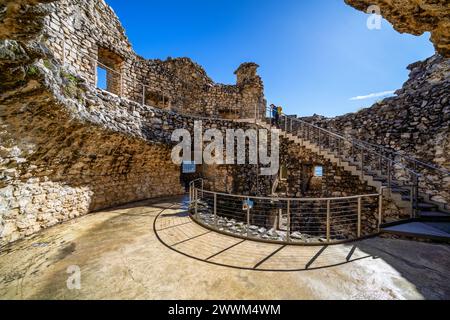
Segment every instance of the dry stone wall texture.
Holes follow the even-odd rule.
[[[411,72],[409,80],[404,84],[403,88],[396,92],[396,96],[382,100],[371,107],[358,112],[330,119],[319,116],[308,117],[302,119],[334,132],[359,139],[401,154],[408,155],[428,164],[450,171],[450,60],[438,54],[424,61],[415,63],[408,67]],[[415,169],[422,174],[421,185],[430,195],[434,201],[442,203],[450,203],[450,178],[446,175],[420,165]],[[414,169],[410,162],[409,167]]]
[[[264,114],[265,105],[262,80],[257,74],[258,65],[251,63],[242,64],[236,72],[237,85],[224,85],[214,83],[207,75],[203,68],[188,58],[169,58],[165,60],[147,60],[135,54],[116,15],[104,1],[78,0],[59,0],[49,5],[51,12],[45,19],[44,31],[48,46],[54,52],[61,63],[67,65],[68,70],[84,78],[91,83],[95,83],[97,60],[111,70],[110,74],[115,83],[110,90],[138,103],[144,101],[149,105],[188,114],[229,118],[253,118],[257,114]]]

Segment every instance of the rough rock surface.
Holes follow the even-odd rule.
[[[401,33],[409,33],[415,35],[421,35],[426,32],[431,32],[431,40],[435,46],[437,52],[448,58],[450,57],[450,6],[448,0],[345,0],[346,3],[361,11],[367,12],[368,8],[373,5],[379,6],[381,10],[381,15],[393,24],[394,28]]]
[[[114,12],[101,0],[22,1],[1,2],[0,7],[0,223],[0,245],[35,233],[40,230],[99,209],[148,198],[181,194],[183,190],[180,179],[180,168],[170,161],[171,135],[174,129],[186,128],[192,132],[195,117],[181,114],[185,113],[197,116],[254,117],[259,108],[265,105],[262,80],[256,73],[258,66],[252,63],[242,64],[236,72],[237,85],[229,86],[213,83],[202,68],[187,58],[161,60],[145,60],[134,53]],[[286,193],[295,195],[296,184],[301,184],[302,175],[311,173],[311,168],[316,164],[327,166],[326,185],[307,190],[304,194],[327,195],[337,192],[343,195],[373,191],[356,178],[328,163],[323,158],[304,152],[282,140],[283,159],[294,173],[285,186]],[[206,166],[202,169],[206,178],[216,178],[218,190],[246,194],[270,194],[272,178],[255,179],[258,168],[254,166]],[[408,84],[402,97],[412,97],[414,109],[411,113],[414,118],[425,106],[431,110],[448,107],[448,99],[436,102],[444,96],[438,89],[447,85],[441,78],[449,79],[446,68],[432,68],[417,90],[412,88],[415,82]],[[91,57],[97,58],[115,69],[107,79],[109,92],[96,89],[96,63]],[[203,119],[204,128],[235,129],[247,129],[255,126],[222,120]],[[397,120],[398,110],[391,112],[391,119],[382,125],[391,127],[394,120],[400,132],[410,125]],[[424,125],[439,125],[448,123],[427,110],[431,117]],[[432,96],[430,105],[422,106],[424,97]],[[396,143],[397,135],[393,135],[389,142]],[[413,68],[421,70],[425,67],[419,64]],[[148,89],[143,97],[143,83]],[[439,137],[439,127],[432,138]],[[291,164],[305,162],[303,167]],[[373,228],[371,218],[367,227]],[[426,126],[420,133],[428,133]]]
[[[396,92],[396,96],[382,100],[371,107],[358,112],[330,119],[319,116],[308,117],[302,119],[329,130],[383,147],[388,151],[411,156],[426,163],[443,169],[450,170],[450,90],[450,60],[438,55],[438,54],[424,61],[415,63],[408,67],[411,71],[409,80],[404,84],[403,88]],[[420,165],[415,169],[424,175],[421,186],[434,197],[435,202],[450,203],[450,180],[448,176],[425,166]],[[414,168],[409,163],[410,168]]]

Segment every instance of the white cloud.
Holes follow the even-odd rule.
[[[356,101],[369,99],[373,98],[384,97],[391,95],[392,95],[396,92],[394,91],[383,91],[385,92],[373,93],[362,96],[358,96],[350,98],[351,101]]]

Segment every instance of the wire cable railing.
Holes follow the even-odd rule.
[[[294,117],[280,115],[277,126],[287,133],[313,143],[322,151],[328,151],[339,159],[344,160],[355,166],[361,173],[361,179],[367,175],[382,183],[390,192],[394,191],[402,195],[403,200],[411,202],[412,215],[416,217],[419,200],[434,195],[444,188],[446,179],[450,176],[450,171],[431,165],[380,146],[374,145],[354,138],[341,135]],[[268,108],[269,115],[268,120],[274,122],[270,108]]]
[[[436,190],[442,189],[442,182],[450,176],[449,171],[402,154],[352,137],[344,136],[297,118],[281,115],[279,123],[281,129],[315,144],[321,149],[326,149],[341,159],[348,161],[360,170],[362,179],[366,174],[376,178],[391,191],[396,190],[406,199],[411,202],[412,213],[415,217],[420,196],[432,196],[436,194]],[[137,96],[132,98],[145,107],[147,102],[146,93],[149,89],[148,85],[136,79],[125,79],[122,72],[104,65],[95,58],[81,53],[94,63],[95,80],[97,77],[97,65],[112,73],[113,77],[119,79],[120,89],[117,93],[121,98],[128,99],[124,95],[124,82],[131,83],[142,87],[141,102]],[[236,119],[227,119],[214,115],[207,117],[188,115],[201,120],[211,119],[229,121],[236,121]],[[255,105],[255,122],[265,116],[260,114],[257,104]],[[271,119],[272,114],[268,108],[270,116],[265,119]],[[163,103],[165,103],[165,95],[163,91]],[[234,115],[238,117],[238,112],[234,110]],[[177,114],[183,115],[183,112],[176,111]],[[184,83],[181,79],[177,79],[180,83]]]
[[[360,195],[337,198],[299,198],[253,197],[221,193],[204,190],[202,179],[190,183],[190,212],[194,221],[207,228],[228,235],[251,240],[277,243],[311,245],[339,243],[356,240],[378,234],[383,221],[383,193]]]

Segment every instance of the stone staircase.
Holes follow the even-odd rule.
[[[392,199],[396,205],[411,214],[411,219],[399,221],[394,223],[382,225],[381,232],[400,236],[441,241],[450,242],[450,213],[446,207],[430,201],[429,197],[417,191],[413,186],[409,186],[397,181],[392,181],[386,173],[379,169],[374,168],[370,163],[366,165],[357,158],[350,156],[346,156],[319,145],[306,138],[299,135],[293,130],[287,130],[292,127],[292,119],[290,125],[285,123],[280,130],[280,136],[290,141],[298,144],[330,161],[368,184]],[[257,120],[256,124],[261,127],[270,130],[275,128],[270,123],[270,119],[265,120]]]

